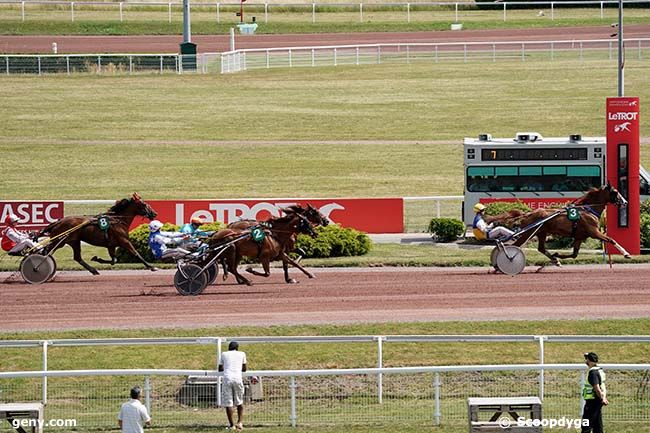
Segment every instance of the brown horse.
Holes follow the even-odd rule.
[[[298,282],[289,277],[288,270],[289,264],[299,269],[310,278],[314,278],[314,275],[307,271],[287,254],[294,250],[297,236],[300,232],[314,237],[318,234],[313,230],[314,225],[327,225],[330,221],[314,208],[310,206],[306,209],[296,205],[282,210],[287,214],[285,216],[271,219],[264,223],[266,237],[259,243],[250,238],[243,240],[232,246],[230,252],[225,254],[224,279],[229,271],[234,274],[239,284],[252,285],[251,281],[243,276],[238,272],[237,267],[243,256],[259,260],[263,267],[264,273],[256,271],[249,267],[245,270],[254,275],[266,277],[270,276],[270,262],[274,260],[282,260],[285,280],[289,284]],[[260,224],[258,221],[245,220],[231,224],[225,229],[214,234],[210,241],[211,246],[231,239]]]
[[[123,199],[118,201],[105,213],[94,217],[84,216],[71,216],[65,217],[51,224],[42,230],[39,235],[49,236],[52,240],[46,248],[48,252],[53,252],[67,244],[73,249],[74,259],[92,274],[99,275],[98,271],[83,260],[81,253],[81,241],[95,246],[106,247],[112,260],[107,260],[94,256],[91,260],[95,262],[114,265],[116,263],[115,252],[117,247],[121,247],[136,257],[150,270],[157,270],[141,256],[130,242],[128,229],[136,215],[143,216],[151,220],[158,214],[147,203],[142,200],[138,194],[134,193],[130,199]],[[103,231],[99,224],[108,221],[108,227]]]
[[[559,259],[576,258],[578,254],[582,243],[588,238],[594,238],[612,245],[620,251],[626,258],[630,258],[630,254],[613,239],[599,231],[599,219],[607,204],[614,204],[620,207],[626,206],[627,202],[616,189],[608,185],[598,189],[593,188],[566,209],[539,209],[525,213],[517,211],[487,219],[487,222],[497,221],[506,226],[521,226],[523,231],[518,235],[514,245],[521,246],[534,236],[538,238],[538,251],[548,257],[553,265],[560,266]],[[546,248],[546,239],[550,235],[574,239],[572,254],[550,253]],[[577,221],[571,221],[569,217],[572,207],[577,211]],[[545,219],[550,218],[536,228],[534,224]]]

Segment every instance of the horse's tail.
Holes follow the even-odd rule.
[[[57,228],[61,221],[62,220],[57,220],[39,231],[37,235],[38,237],[49,236]]]

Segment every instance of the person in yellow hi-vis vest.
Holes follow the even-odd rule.
[[[472,226],[474,235],[477,240],[494,239],[501,239],[508,238],[514,234],[514,232],[505,227],[500,226],[494,227],[493,224],[487,224],[484,219],[484,212],[486,208],[483,204],[479,203],[474,205],[473,209],[476,213]]]
[[[582,419],[588,421],[588,425],[582,425],[582,433],[603,433],[602,407],[609,404],[606,395],[606,388],[605,384],[606,376],[602,368],[597,365],[599,359],[597,354],[593,352],[584,353],[585,362],[589,368],[587,380],[585,382],[582,392],[582,396],[585,400],[585,404]]]

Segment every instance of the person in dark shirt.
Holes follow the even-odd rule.
[[[606,376],[601,367],[598,367],[598,355],[593,352],[584,353],[585,362],[589,368],[587,380],[584,385],[582,395],[585,401],[584,411],[582,416],[583,420],[588,420],[588,425],[583,425],[582,429],[582,433],[603,433],[602,407],[609,404],[606,394],[606,389],[605,382]]]

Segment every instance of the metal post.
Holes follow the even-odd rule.
[[[355,63],[358,67],[360,61],[359,56],[359,47],[356,47],[356,54],[355,52],[356,56],[356,60]]]
[[[216,346],[217,352],[216,368],[218,371],[218,366],[221,359],[222,349],[222,338],[218,337],[217,340]],[[221,406],[222,401],[221,398],[221,387],[222,383],[221,378],[220,376],[217,382],[217,406]],[[222,60],[222,64],[223,66],[223,62]]]
[[[172,21],[172,4],[170,3],[168,3],[168,22],[171,23]]]
[[[119,5],[119,10],[120,22],[123,22],[123,2],[120,2]]]
[[[312,3],[312,23],[315,23],[316,7],[316,3]]]
[[[290,405],[291,403],[290,416],[291,426],[295,428],[297,424],[296,405],[296,385],[295,376],[291,376],[289,388],[290,388]]]
[[[42,57],[38,56],[38,74],[41,75],[41,58]]]
[[[189,0],[183,0],[183,43],[191,42],[191,28],[190,5]]]
[[[407,22],[409,23],[411,22],[410,11],[410,3],[407,3]]]
[[[288,56],[289,66],[291,69],[292,65],[292,51],[290,48],[288,51]]]
[[[66,65],[67,75],[70,75],[70,61],[69,56],[66,56]]]
[[[229,32],[230,36],[230,51],[235,51],[235,32],[233,27],[231,27]]]
[[[163,57],[161,54],[160,59],[160,72],[162,76],[163,73]]]
[[[268,23],[268,3],[264,3],[264,9],[265,19],[265,23]]]
[[[149,376],[145,376],[145,383],[144,387],[145,399],[145,406],[149,414],[151,414],[151,389],[150,378]]]
[[[71,9],[71,21],[74,22],[74,2],[72,2],[70,3]]]
[[[337,66],[337,50],[335,47],[333,50],[333,56],[334,66]]]
[[[385,337],[381,336],[376,337],[377,341],[377,365],[379,369],[383,368],[383,341]],[[378,398],[378,403],[383,405],[383,376],[380,372],[377,376]]]
[[[270,67],[270,55],[269,50],[266,50],[266,68],[269,69]]]
[[[540,369],[539,376],[539,395],[540,401],[544,402],[544,392],[545,374],[544,369]],[[547,338],[544,336],[537,336],[539,344],[539,361],[542,366],[544,363],[544,340]]]
[[[363,3],[360,3],[359,7],[360,13],[360,22],[363,22]]]
[[[436,371],[434,382],[434,394],[435,404],[434,421],[435,425],[440,425],[441,418],[440,395],[440,375]]]
[[[458,3],[455,3],[455,22],[458,23]]]
[[[132,74],[133,70],[133,67],[132,56],[129,56],[129,74]]]
[[[8,75],[10,74],[9,69],[9,57],[7,56],[5,57],[6,63],[6,74]]]
[[[618,20],[618,97],[624,97],[624,60],[623,27],[623,0],[618,0],[618,13],[619,11]]]
[[[555,3],[551,2],[551,20],[554,20],[554,4]]]
[[[586,379],[586,375],[585,370],[581,370],[580,387],[580,402],[579,413],[582,415],[585,402],[583,396],[582,391],[584,387]]]
[[[600,18],[603,19],[604,17],[604,5],[602,1],[600,3]]]
[[[377,49],[377,64],[381,64],[381,46],[378,46]]]
[[[101,73],[101,56],[98,55],[98,73]]]
[[[503,21],[505,22],[507,18],[506,8],[506,4],[504,1],[503,6]]]
[[[42,341],[42,357],[43,371],[48,371],[48,341]],[[42,381],[42,403],[44,406],[47,405],[47,376],[43,376]],[[40,56],[39,58],[39,64],[40,62]],[[40,64],[39,66],[39,72],[40,70]]]
[[[220,23],[220,3],[217,3],[216,8],[216,15],[217,23]]]
[[[311,66],[314,67],[315,65],[315,50],[313,49],[311,49]]]
[[[25,21],[25,3],[23,0],[21,3],[21,15],[22,21]]]

